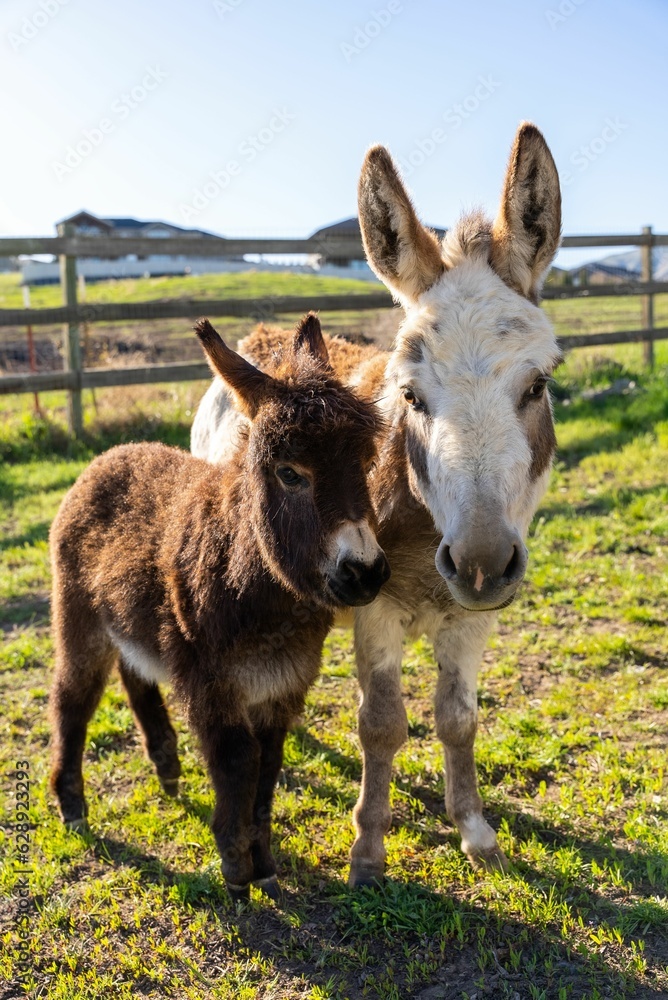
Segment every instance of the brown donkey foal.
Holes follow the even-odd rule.
[[[163,788],[172,795],[177,793],[180,770],[175,733],[156,682],[170,680],[200,741],[216,794],[212,826],[232,898],[248,898],[250,883],[258,884],[272,897],[279,889],[270,845],[271,806],[287,728],[302,709],[306,692],[319,670],[323,642],[338,607],[370,603],[389,576],[387,561],[375,538],[375,519],[365,477],[374,455],[379,420],[376,409],[334,378],[317,317],[309,315],[299,324],[291,349],[270,374],[262,372],[227,347],[206,319],[195,327],[213,371],[230,387],[251,423],[224,468],[156,443],[118,446],[95,460],[65,497],[51,531],[56,672],[50,701],[54,732],[52,783],[66,825],[85,825],[82,762],[87,727],[115,661]]]

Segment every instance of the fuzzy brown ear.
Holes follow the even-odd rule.
[[[201,318],[196,323],[194,329],[203,347],[210,367],[214,375],[218,375],[234,390],[242,408],[250,418],[254,418],[260,405],[269,393],[273,380],[225,345],[224,341],[206,318]]]
[[[561,197],[558,173],[551,153],[541,132],[531,123],[523,122],[517,131],[506,174],[499,212],[492,230],[491,265],[508,285],[533,302],[537,302],[544,277],[559,247],[561,228]]]
[[[407,302],[411,302],[433,285],[445,269],[439,242],[435,235],[420,223],[390,155],[385,147],[378,145],[369,149],[363,164],[358,189],[359,220],[365,251],[371,268],[396,296]]]
[[[329,354],[323,336],[320,322],[318,316],[313,312],[309,312],[297,325],[294,338],[294,351],[307,351],[316,359],[329,366]]]

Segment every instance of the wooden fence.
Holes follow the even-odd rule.
[[[61,236],[46,238],[0,238],[0,257],[54,253],[60,260],[63,307],[32,309],[0,309],[0,327],[64,323],[65,370],[0,376],[0,394],[67,389],[70,431],[80,436],[83,422],[81,393],[84,388],[205,379],[210,373],[206,363],[175,363],[135,367],[83,369],[79,327],[81,323],[184,318],[193,320],[204,313],[219,317],[245,317],[268,320],[282,314],[299,313],[315,308],[325,311],[382,309],[394,306],[390,295],[382,290],[356,294],[308,296],[273,296],[251,299],[149,301],[137,303],[78,303],[76,261],[79,257],[116,258],[129,255],[150,256],[157,252],[172,256],[237,257],[244,254],[316,254],[331,258],[364,259],[361,243],[356,237],[330,237],[305,239],[241,239],[174,237],[156,239],[74,235],[68,226]],[[668,235],[655,234],[646,226],[640,234],[624,235],[567,236],[561,241],[564,248],[640,246],[642,265],[641,280],[579,287],[545,286],[542,297],[547,300],[635,295],[642,296],[642,329],[562,337],[561,346],[568,349],[594,345],[643,342],[645,362],[653,364],[653,340],[668,338],[668,327],[654,327],[653,295],[668,292],[668,283],[652,280],[652,247],[668,245]]]

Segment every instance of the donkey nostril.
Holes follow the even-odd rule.
[[[359,564],[348,560],[341,562],[339,569],[339,574],[341,581],[348,584],[358,582],[361,576],[361,569]]]
[[[391,572],[388,561],[384,554],[380,554],[371,568],[371,573],[380,581],[381,585],[386,582],[390,578]]]
[[[450,578],[456,578],[458,574],[457,567],[451,554],[450,546],[444,545],[442,549],[441,558],[442,567],[445,575]]]
[[[503,576],[506,580],[512,581],[517,575],[520,568],[520,559],[517,545],[513,545],[513,553],[504,571]]]

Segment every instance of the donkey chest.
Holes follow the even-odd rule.
[[[319,672],[321,657],[320,651],[285,648],[275,648],[267,643],[246,655],[236,656],[233,664],[234,676],[234,685],[242,695],[244,702],[250,707],[271,703],[285,702],[303,698]]]
[[[220,669],[221,675],[227,675],[231,690],[236,690],[246,705],[250,706],[273,702],[280,702],[303,697],[319,672],[321,657],[320,645],[301,646],[296,648],[281,641],[280,635],[270,635],[249,649],[240,648],[221,658]],[[108,634],[113,644],[118,650],[127,666],[149,683],[164,683],[170,681],[169,657],[163,657],[148,645],[109,629]]]
[[[439,539],[433,535],[422,535],[415,537],[408,536],[397,540],[385,550],[392,569],[392,576],[383,589],[383,597],[399,607],[409,633],[419,634],[432,632],[438,622],[440,626],[450,620],[455,620],[465,613],[452,597],[445,582],[436,569],[435,556]]]

